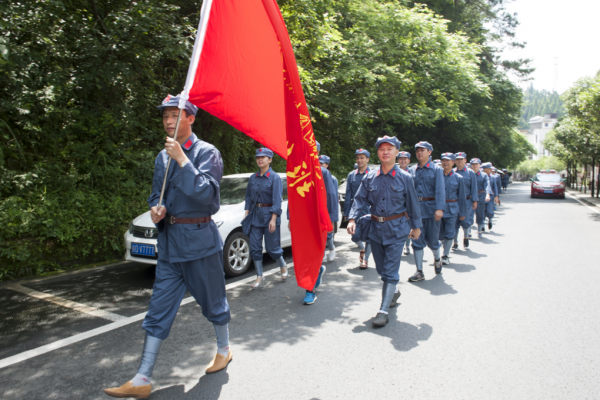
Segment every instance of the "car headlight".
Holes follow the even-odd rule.
[[[223,225],[224,222],[222,221],[216,221],[215,223],[217,227],[218,228]]]
[[[133,234],[133,222],[131,221],[130,220],[128,230],[130,234]]]
[[[534,183],[533,184],[533,188],[540,189],[541,187],[541,186]]]

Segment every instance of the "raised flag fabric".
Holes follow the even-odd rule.
[[[321,172],[313,129],[300,81],[293,49],[281,14],[275,0],[204,0],[198,32],[181,104],[187,99],[195,105],[220,118],[272,150],[287,160],[288,207],[290,219],[295,273],[298,285],[308,290],[312,290],[317,279],[324,252],[327,232],[333,229],[327,210],[325,186]]]

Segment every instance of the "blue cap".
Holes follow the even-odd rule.
[[[316,140],[317,151],[320,152],[320,147],[321,149],[320,143],[317,141]]]
[[[492,168],[491,166],[492,171],[496,172],[498,170],[496,168],[492,166]]]
[[[472,164],[474,163],[481,164],[481,160],[478,158],[474,158],[470,160],[471,165]]]
[[[464,164],[467,166],[465,167],[471,168],[471,164],[469,163]]]
[[[355,155],[364,155],[368,158],[370,158],[370,152],[368,150],[364,149],[358,149],[357,151],[356,149]]]
[[[441,160],[440,159],[436,159],[432,161],[434,162],[433,163],[437,165],[441,164]]]
[[[481,168],[485,169],[487,168],[491,169],[492,167],[492,163],[490,162],[486,162],[481,165]]]
[[[357,169],[358,168],[358,164],[355,163],[354,165],[354,169]]]
[[[442,161],[444,159],[448,160],[455,161],[455,157],[454,153],[447,152],[442,154],[441,153],[441,157]]]
[[[173,96],[169,94],[162,102],[160,106],[156,107],[162,112],[166,107],[179,107],[180,96]],[[186,101],[184,110],[190,115],[195,116],[197,112],[198,108],[190,102]]]
[[[433,151],[433,146],[429,143],[426,141],[420,141],[415,145],[415,149],[420,148],[424,148],[430,151]]]
[[[329,157],[325,155],[320,155],[319,160],[320,163],[323,163],[330,164],[330,157]]]
[[[409,158],[409,159],[411,158],[411,154],[409,152],[405,151],[400,151],[397,157],[397,158],[406,157],[404,158]]]
[[[459,158],[465,158],[465,159],[467,158],[467,154],[464,152],[458,152],[456,153],[455,154],[455,160]]]
[[[267,156],[268,157],[273,158],[274,153],[273,152],[273,151],[267,148],[258,148],[260,149],[256,149],[256,152],[255,157]]]
[[[378,138],[376,143],[375,145],[377,149],[379,148],[382,143],[388,143],[393,145],[398,149],[400,148],[401,142],[394,136],[390,137],[386,135],[383,137]]]

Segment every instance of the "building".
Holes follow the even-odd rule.
[[[547,133],[551,131],[558,122],[557,113],[553,113],[549,114],[545,114],[543,117],[539,116],[534,117],[529,120],[530,128],[528,132],[524,134],[538,153],[531,155],[530,159],[538,159],[544,156],[550,156],[550,152],[543,147],[543,142],[546,137]]]

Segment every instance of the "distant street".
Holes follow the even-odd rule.
[[[315,305],[302,306],[303,291],[296,286],[294,275],[283,284],[277,273],[268,276],[266,289],[250,291],[253,269],[244,277],[228,280],[228,296],[233,316],[230,326],[233,361],[226,370],[206,376],[204,370],[216,351],[214,330],[192,300],[181,307],[169,338],[163,345],[154,373],[154,391],[150,399],[514,399],[600,399],[600,297],[599,293],[600,209],[584,206],[567,196],[565,200],[529,199],[529,183],[514,183],[503,196],[492,231],[485,230],[484,239],[473,239],[469,250],[460,249],[451,254],[450,264],[436,277],[430,250],[425,253],[425,281],[412,284],[406,281],[414,271],[413,255],[402,257],[400,305],[390,313],[390,324],[378,330],[370,326],[381,302],[381,284],[371,257],[369,270],[358,269],[358,250],[344,231],[336,235],[337,259],[329,264]],[[136,373],[144,337],[141,323],[152,289],[152,269],[142,264],[127,264],[34,282],[24,281],[14,287],[0,286],[0,399],[109,399],[101,389],[122,384]],[[285,258],[292,263],[291,251],[286,249]],[[266,270],[273,270],[275,263],[269,260]]]

